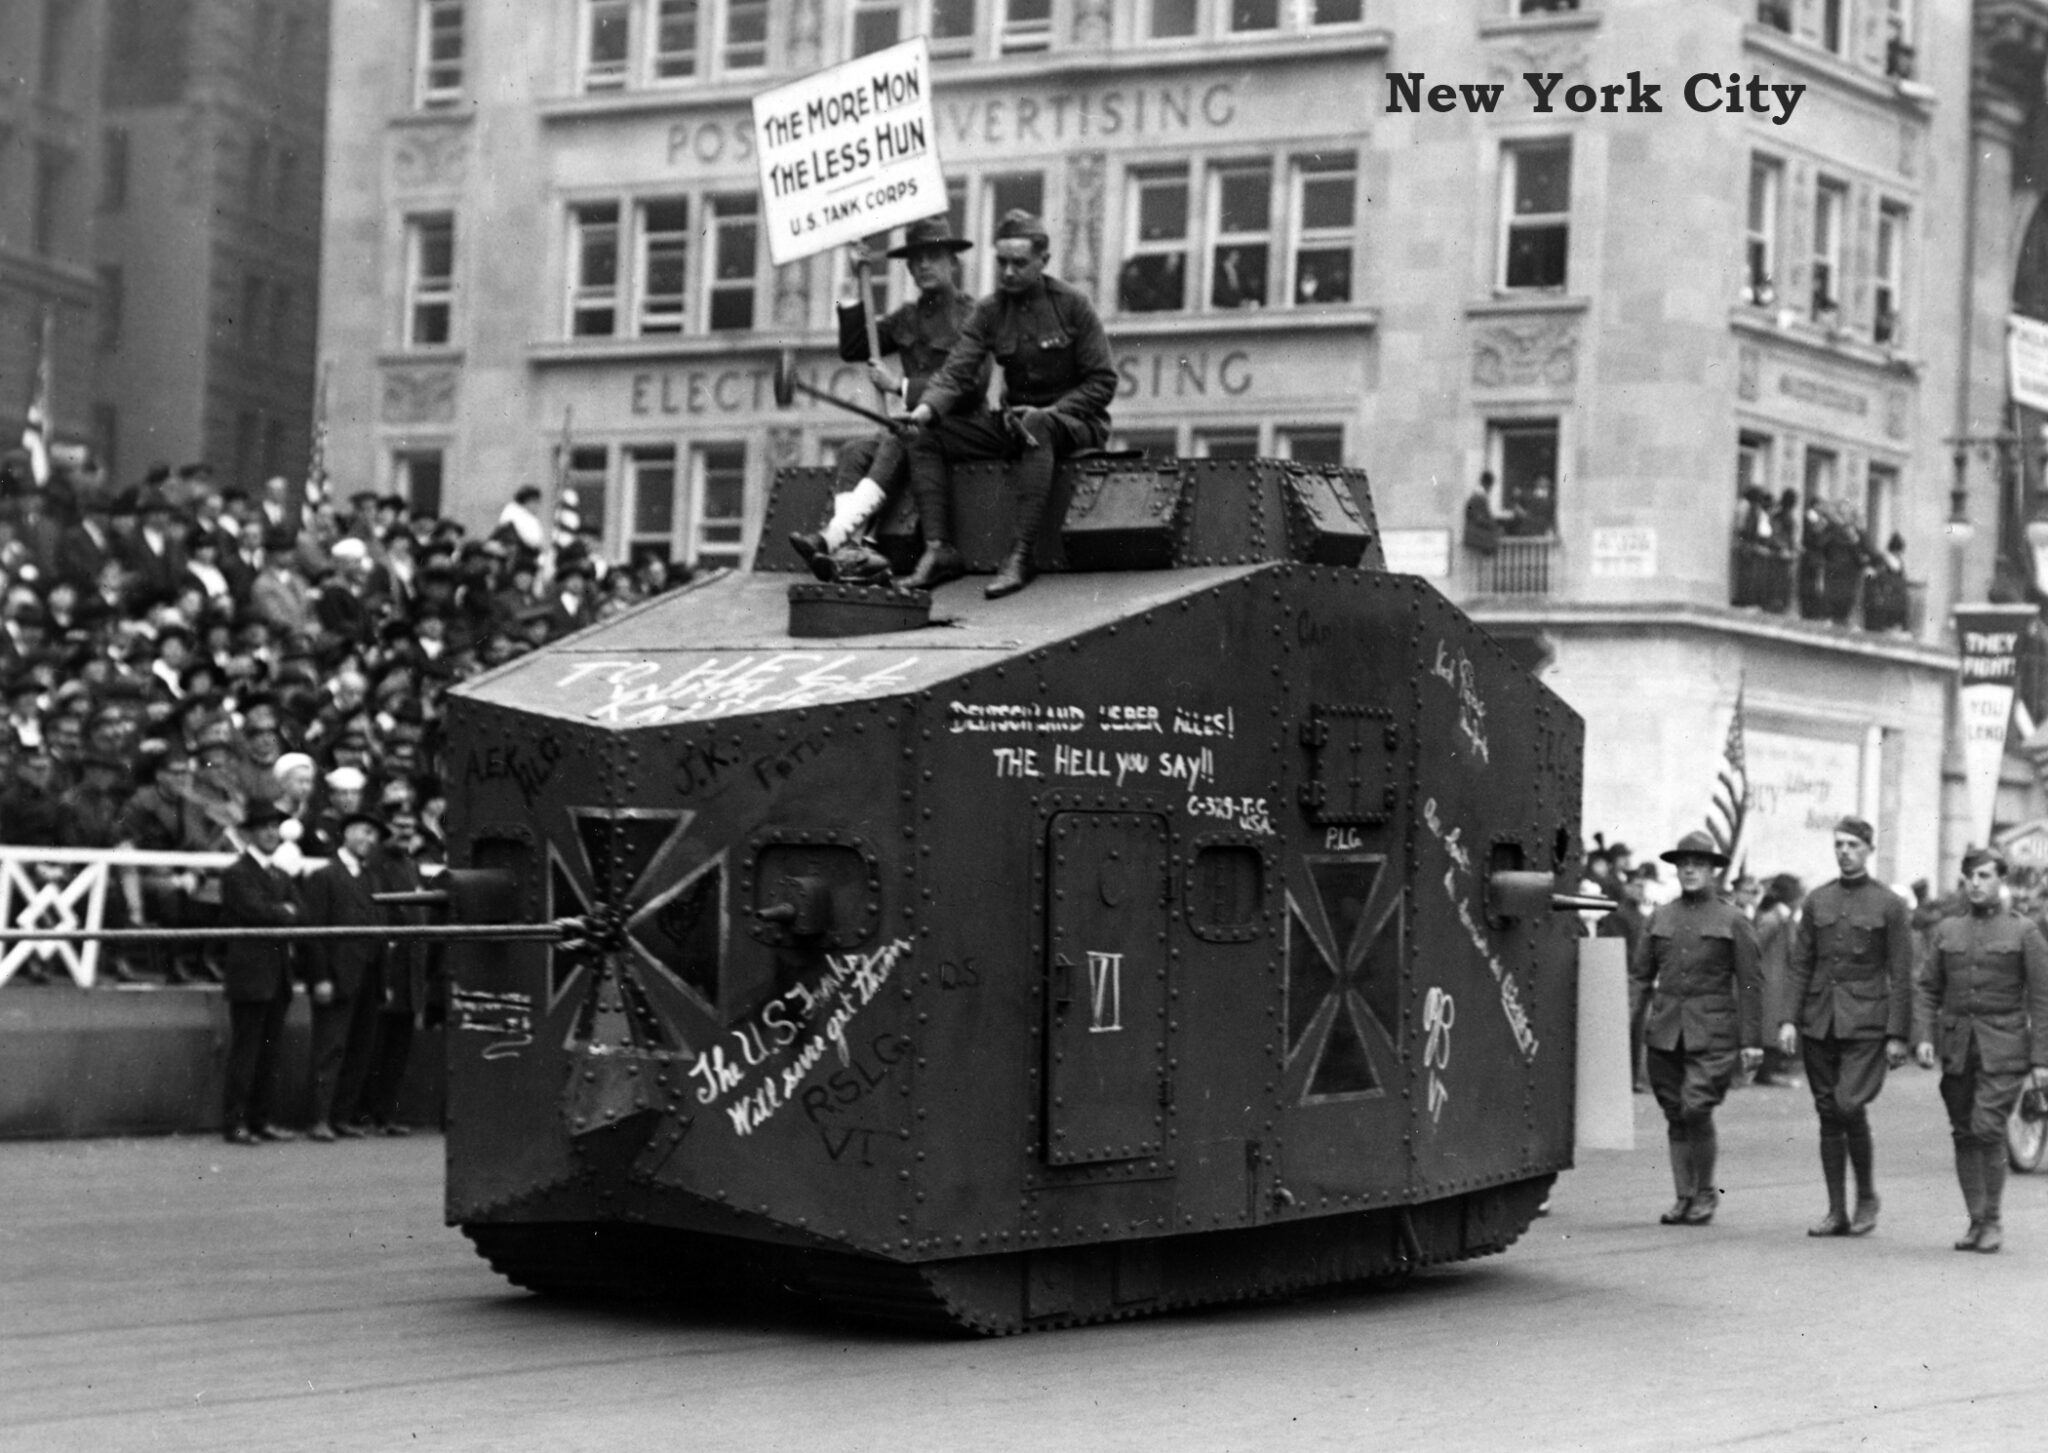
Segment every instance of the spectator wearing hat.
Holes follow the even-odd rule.
[[[1785,1055],[1800,1054],[1819,1120],[1821,1160],[1829,1210],[1809,1230],[1809,1236],[1865,1235],[1875,1228],[1881,1203],[1874,1182],[1874,1150],[1867,1108],[1881,1091],[1887,1070],[1905,1062],[1912,1010],[1913,940],[1908,905],[1868,871],[1875,830],[1863,819],[1847,815],[1834,824],[1833,844],[1839,877],[1809,894],[1794,936],[1778,1038]],[[1845,1205],[1845,1162],[1853,1171],[1858,1196],[1852,1213]]]
[[[230,1020],[230,1042],[224,1088],[223,1125],[227,1142],[244,1145],[297,1138],[273,1122],[279,1052],[292,995],[293,945],[278,941],[236,940],[225,951],[223,990]],[[284,815],[269,801],[253,801],[241,826],[245,845],[221,878],[223,922],[230,927],[280,928],[299,924],[302,909],[295,884],[276,859],[282,845],[280,831]]]
[[[169,501],[159,486],[148,485],[139,493],[135,502],[138,526],[126,542],[122,560],[134,582],[137,599],[150,604],[170,598],[186,568],[183,543],[173,531],[173,512]]]
[[[1969,911],[1934,925],[1921,977],[1915,988],[1914,1036],[1916,1061],[1924,1068],[1941,1067],[1940,1091],[1950,1122],[1957,1178],[1969,1217],[1969,1227],[1954,1249],[1990,1253],[2002,1246],[2002,1196],[2006,1175],[2006,1126],[2023,1089],[2048,1087],[2048,943],[2037,926],[2010,909],[2003,901],[2008,862],[1996,848],[1975,848],[1963,856],[1961,885]]]
[[[314,837],[330,854],[342,842],[342,827],[345,820],[361,811],[368,780],[366,773],[355,765],[340,765],[329,771],[324,778],[326,803],[314,816]],[[318,855],[308,848],[309,854]]]
[[[378,1013],[384,993],[383,968],[387,952],[386,940],[367,938],[310,941],[301,955],[301,976],[312,1002],[313,1120],[308,1137],[319,1142],[362,1135],[353,1120],[374,1052]],[[342,815],[339,846],[331,861],[308,876],[302,888],[306,922],[312,926],[381,927],[390,924],[389,912],[371,896],[380,890],[371,870],[372,855],[388,831],[378,816],[359,809]]]
[[[180,589],[197,588],[209,612],[228,617],[234,611],[235,601],[231,584],[221,565],[221,541],[216,531],[195,523],[184,536],[184,575],[178,583]]]
[[[303,525],[302,510],[292,499],[288,480],[282,476],[272,476],[264,481],[261,498],[256,512],[267,532],[282,532],[288,538],[295,538]]]
[[[961,286],[960,254],[974,245],[966,239],[953,237],[948,217],[943,215],[910,223],[901,244],[887,255],[904,261],[918,295],[878,321],[875,331],[881,358],[871,358],[867,334],[867,300],[859,297],[859,281],[869,257],[865,243],[853,243],[837,309],[840,357],[847,362],[867,363],[869,380],[879,392],[909,409],[920,402],[929,379],[945,361],[974,305]],[[899,493],[908,476],[902,442],[892,430],[845,445],[837,459],[831,516],[820,531],[793,534],[791,545],[820,579],[836,579],[834,552],[861,540],[868,523]],[[920,509],[928,518],[929,561],[921,561],[916,579],[927,585],[958,577],[966,566],[949,542],[948,501],[943,491],[930,500],[920,497]],[[984,361],[982,387],[962,394],[954,406],[957,413],[972,415],[982,410],[988,372]],[[882,361],[893,354],[899,362],[894,371]]]
[[[265,566],[251,585],[251,612],[287,637],[310,637],[315,629],[312,588],[295,564],[296,541],[293,535],[274,531],[265,537]]]
[[[556,572],[556,593],[549,603],[545,619],[550,637],[565,635],[591,624],[594,617],[594,606],[591,596],[592,573],[588,564],[580,559],[570,559],[559,562]]]
[[[1713,1219],[1720,1196],[1715,1180],[1718,1141],[1713,1116],[1740,1068],[1752,1068],[1761,1058],[1762,1025],[1757,941],[1747,918],[1718,896],[1718,873],[1729,861],[1707,833],[1694,831],[1661,857],[1676,868],[1682,893],[1651,916],[1631,962],[1632,1015],[1642,1011],[1648,1078],[1667,1123],[1667,1144],[1677,1199],[1659,1219],[1666,1225],[1704,1225]]]
[[[1006,559],[984,593],[993,600],[1023,589],[1035,575],[1033,552],[1058,459],[1105,442],[1118,379],[1101,322],[1083,293],[1045,272],[1051,251],[1044,224],[1031,213],[1015,209],[1004,216],[995,236],[997,292],[976,304],[961,329],[959,338],[909,417],[918,428],[908,442],[913,484],[921,508],[945,497],[948,464],[979,459],[1008,460],[1006,490],[1011,516]],[[1001,416],[958,416],[953,409],[965,396],[981,393],[990,358],[1002,363],[1005,408]],[[927,521],[927,552],[935,529],[945,544],[947,509],[943,503]]]
[[[410,1133],[399,1117],[399,1099],[418,1018],[427,1005],[428,945],[420,942],[390,942],[385,955],[371,1049],[353,1123],[360,1128],[394,1137]],[[408,780],[388,780],[379,796],[380,817],[389,831],[372,853],[370,872],[378,893],[413,892],[423,885],[412,851],[417,823],[414,788]],[[406,923],[424,922],[423,910],[416,907],[391,910],[394,921]]]

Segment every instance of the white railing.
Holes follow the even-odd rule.
[[[143,850],[62,848],[0,845],[0,928],[96,931],[104,927],[109,880],[115,872],[129,870],[218,875],[235,861],[236,852],[164,852]],[[81,943],[50,940],[22,940],[0,946],[0,988],[24,965],[32,959],[57,960],[80,988],[91,988],[97,980],[103,946],[98,940]],[[325,860],[300,858],[286,864],[288,870],[304,873]]]

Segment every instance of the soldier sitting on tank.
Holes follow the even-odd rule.
[[[1969,1217],[1968,1230],[1953,1246],[1958,1251],[1997,1252],[2002,1244],[2001,1206],[2006,1170],[2006,1125],[2023,1088],[2048,1086],[2048,942],[2032,922],[2009,909],[2000,899],[2008,862],[1995,847],[1966,852],[1962,864],[1967,916],[1944,919],[1933,928],[1915,991],[1915,1056],[1922,1068],[1942,1067],[1940,1090],[1951,1124],[1956,1172]]]
[[[922,511],[927,494],[942,490],[948,462],[994,459],[1008,460],[1009,543],[999,571],[984,593],[999,599],[1024,588],[1035,575],[1032,548],[1049,499],[1056,461],[1077,451],[1101,446],[1109,434],[1108,406],[1119,384],[1104,330],[1092,306],[1078,290],[1044,272],[1050,257],[1048,234],[1035,214],[1015,209],[1004,216],[995,235],[997,292],[976,304],[947,360],[910,417],[919,428],[908,439],[910,465]],[[933,584],[964,574],[965,565],[947,534],[947,515],[925,516],[927,551],[916,583]],[[977,391],[982,368],[992,356],[1003,368],[1005,406],[1000,415],[960,417],[951,413],[956,400]]]
[[[866,362],[873,386],[912,407],[920,401],[931,374],[944,362],[974,302],[960,287],[960,254],[974,244],[952,235],[948,218],[941,216],[910,223],[901,244],[886,255],[904,260],[919,295],[880,319],[875,332],[881,355],[897,354],[903,371],[900,376],[869,355],[865,299],[858,297],[860,269],[850,269],[838,308],[839,354],[847,362]],[[879,557],[860,547],[867,527],[899,491],[907,474],[902,442],[894,431],[885,430],[847,445],[838,456],[831,516],[819,531],[792,533],[790,543],[818,579],[831,581],[842,574],[837,552],[851,547],[858,553],[843,562],[854,573],[873,574]],[[982,412],[988,372],[984,365],[980,388],[960,395],[953,412],[968,416]],[[927,521],[944,521],[947,501],[941,476],[933,500],[920,493],[919,506]],[[849,250],[857,263],[867,261],[866,245],[858,242]],[[928,522],[927,540],[934,538]]]
[[[1762,1015],[1758,942],[1747,918],[1716,894],[1718,872],[1730,862],[1706,832],[1694,831],[1661,857],[1676,866],[1682,896],[1656,910],[1642,933],[1630,965],[1631,1015],[1643,1010],[1648,1079],[1665,1118],[1676,1200],[1659,1219],[1666,1225],[1705,1225],[1717,1211],[1715,1108],[1723,1101],[1738,1068],[1752,1069],[1761,1061]]]

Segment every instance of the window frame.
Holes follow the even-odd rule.
[[[1573,145],[1571,136],[1554,134],[1504,140],[1500,146],[1498,262],[1494,282],[1497,290],[1518,294],[1563,293],[1569,290],[1571,271]],[[1566,169],[1563,211],[1518,213],[1516,207],[1525,159],[1536,152],[1562,150]],[[1517,232],[1559,228],[1563,234],[1560,275],[1555,282],[1511,282]]]
[[[764,278],[765,234],[757,192],[707,191],[699,198],[699,233],[702,256],[698,267],[696,295],[704,333],[752,331],[761,312],[761,290]],[[719,271],[724,257],[724,234],[729,222],[736,228],[744,225],[752,231],[752,253],[744,285],[721,278]],[[744,322],[717,323],[719,297],[737,295],[743,291],[747,299],[747,316]],[[736,210],[743,203],[746,211]]]
[[[464,0],[419,0],[416,22],[414,84],[414,104],[416,109],[436,109],[461,103],[466,91],[467,69],[467,17]],[[457,43],[452,60],[435,54],[436,32],[452,29]],[[452,14],[455,22],[452,27],[436,27],[436,18]],[[453,82],[436,79],[452,68]]]
[[[1309,308],[1347,305],[1355,301],[1359,235],[1358,206],[1359,195],[1357,155],[1355,151],[1329,157],[1295,155],[1288,160],[1286,205],[1282,215],[1285,253],[1285,307]],[[1351,189],[1350,221],[1344,228],[1308,226],[1306,196],[1312,178],[1339,176],[1348,178]],[[1303,253],[1310,251],[1329,252],[1342,248],[1346,254],[1344,298],[1303,300],[1300,295]]]
[[[1847,185],[1826,178],[1816,181],[1809,265],[1811,274],[1808,301],[1809,315],[1817,323],[1839,322],[1843,312],[1841,292],[1844,279],[1842,275],[1843,234],[1849,198]]]
[[[1162,165],[1133,165],[1125,171],[1123,248],[1118,261],[1116,312],[1134,317],[1149,314],[1184,314],[1198,310],[1190,307],[1190,288],[1198,254],[1195,233],[1196,205],[1200,199],[1192,162],[1186,159]],[[1122,270],[1141,258],[1177,256],[1181,257],[1180,298],[1178,305],[1135,309],[1125,306]],[[1144,199],[1148,187],[1177,185],[1181,188],[1183,220],[1181,234],[1160,241],[1148,240],[1143,235]]]
[[[446,348],[454,345],[460,288],[457,279],[459,264],[459,240],[455,215],[451,210],[408,214],[404,218],[403,346],[409,349]],[[445,228],[447,236],[448,270],[445,276],[429,280],[422,265],[430,231]],[[443,337],[436,339],[423,338],[421,325],[423,309],[444,309]]]
[[[569,238],[566,327],[568,339],[620,337],[624,303],[624,203],[616,197],[571,202],[568,206]],[[608,285],[589,282],[590,265],[607,241],[611,254],[611,279]],[[603,329],[584,330],[580,325],[585,316],[595,319],[602,314],[608,319]]]
[[[438,443],[426,444],[407,443],[392,446],[388,451],[386,476],[390,492],[406,499],[415,512],[438,516],[446,494],[446,446]],[[433,508],[429,512],[422,505],[414,474],[415,467],[431,460],[435,479],[432,499],[425,502]]]
[[[1548,434],[1551,441],[1552,468],[1548,476],[1551,484],[1550,518],[1547,530],[1522,534],[1520,538],[1558,540],[1565,479],[1564,464],[1567,457],[1563,415],[1559,414],[1505,414],[1486,419],[1486,467],[1496,480],[1497,506],[1502,514],[1511,519],[1517,504],[1518,486],[1508,467],[1508,447],[1511,436]]]
[[[1317,17],[1317,0],[1274,0],[1274,19],[1271,25],[1237,25],[1237,0],[1186,0],[1188,29],[1161,35],[1157,29],[1161,6],[1178,6],[1178,0],[1147,0],[1133,12],[1130,33],[1133,43],[1143,46],[1163,45],[1168,46],[1213,41],[1255,44],[1276,39],[1322,34],[1363,26],[1368,20],[1366,4],[1358,0],[1358,16],[1326,20]]]
[[[1902,345],[1906,247],[1911,214],[1904,204],[1890,199],[1880,199],[1873,238],[1872,307],[1872,341],[1882,345],[1897,347]]]
[[[1773,307],[1777,300],[1777,277],[1780,269],[1784,167],[1782,161],[1760,154],[1752,154],[1746,199],[1745,238],[1742,281],[1738,295],[1747,304],[1758,307]],[[1763,182],[1760,198],[1758,181]],[[1758,217],[1760,204],[1764,216]]]
[[[739,566],[745,562],[752,502],[752,453],[745,439],[692,441],[688,453],[688,519],[677,523],[685,543],[685,562],[695,569],[707,564]],[[707,508],[711,489],[712,453],[737,453],[737,466],[726,465],[738,475],[739,507],[736,514],[713,516]],[[710,530],[734,530],[732,540],[707,538]]]
[[[1203,217],[1203,302],[1197,311],[1221,313],[1270,308],[1276,248],[1275,204],[1279,195],[1272,158],[1266,156],[1255,160],[1217,159],[1206,168]],[[1229,247],[1258,247],[1264,249],[1264,261],[1256,280],[1257,296],[1230,305],[1217,302],[1217,271],[1223,250]],[[1224,193],[1231,180],[1255,175],[1263,177],[1264,223],[1262,230],[1224,230]]]

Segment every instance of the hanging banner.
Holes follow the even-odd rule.
[[[1974,844],[1989,843],[1995,812],[1995,800],[2015,691],[2019,646],[2038,614],[2032,605],[1961,605],[1954,612],[1960,649],[1959,702],[1969,806],[1969,841]]]
[[[2048,322],[2015,314],[2008,318],[2008,359],[2011,395],[2017,403],[2048,413]]]
[[[773,263],[780,266],[908,222],[945,213],[948,205],[933,116],[929,59],[924,38],[918,37],[754,96],[752,104],[764,219]]]

